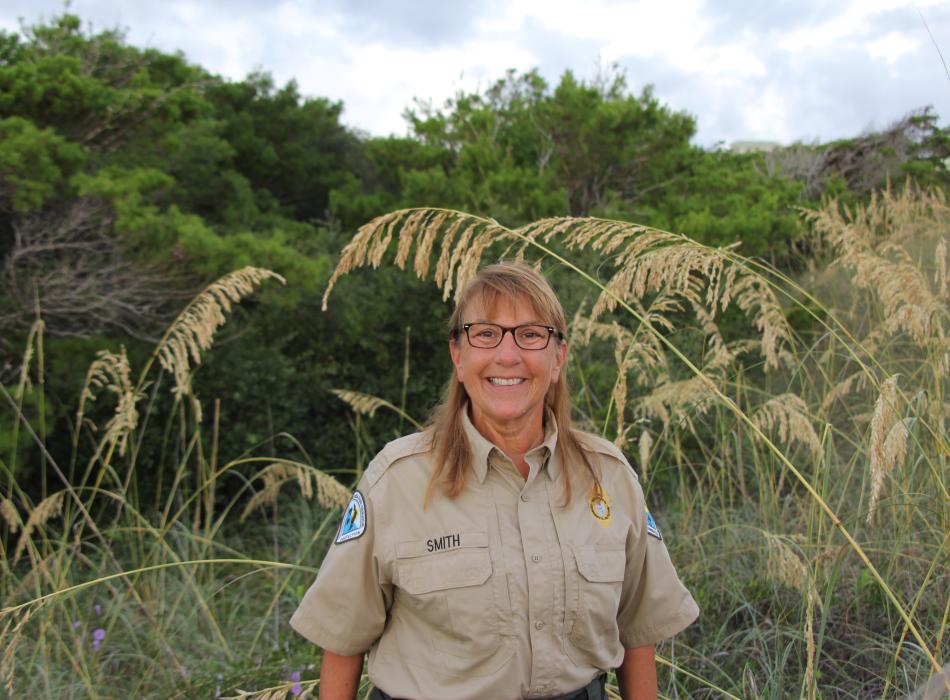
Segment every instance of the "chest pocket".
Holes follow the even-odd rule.
[[[617,655],[622,648],[619,641],[619,632],[616,621],[626,566],[626,554],[624,543],[600,543],[585,545],[574,545],[573,550],[577,571],[568,577],[573,584],[570,598],[573,615],[569,626],[570,654],[577,662],[590,664],[600,668],[608,668],[615,664]]]
[[[505,576],[495,576],[487,533],[460,533],[457,543],[447,535],[449,548],[429,552],[434,540],[410,541],[396,544],[396,589],[391,621],[394,639],[401,648],[394,650],[408,663],[432,665],[434,656],[445,671],[475,675],[490,675],[510,657],[509,645],[503,643],[501,632],[508,608]]]

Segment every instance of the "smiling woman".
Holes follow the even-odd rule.
[[[485,267],[463,290],[449,324],[449,350],[454,366],[445,397],[425,431],[389,443],[367,468],[317,578],[291,620],[292,627],[325,650],[321,673],[321,700],[353,699],[367,650],[374,699],[400,698],[435,699],[518,698],[605,699],[606,672],[615,668],[624,699],[656,698],[654,645],[688,626],[698,615],[696,604],[678,579],[655,521],[646,509],[638,479],[620,451],[606,440],[572,429],[565,366],[568,351],[564,313],[551,287],[537,271],[524,265],[502,264]]]

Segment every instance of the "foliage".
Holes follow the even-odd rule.
[[[341,125],[342,105],[257,74],[226,82],[178,55],[130,46],[121,32],[85,30],[78,17],[66,15],[16,33],[0,33],[0,414],[2,597],[0,684],[29,682],[38,696],[140,695],[202,697],[252,688],[277,695],[314,690],[313,652],[282,625],[307,584],[335,522],[332,498],[320,506],[298,497],[329,483],[317,471],[350,483],[380,446],[424,420],[449,375],[445,299],[481,261],[520,255],[540,260],[572,317],[570,366],[578,421],[633,452],[681,572],[705,611],[699,625],[663,652],[663,692],[670,696],[879,697],[907,693],[927,677],[931,654],[945,657],[946,583],[946,204],[948,132],[930,110],[915,112],[886,129],[829,144],[796,145],[766,154],[741,154],[691,145],[697,119],[660,102],[649,87],[634,93],[614,69],[586,81],[569,72],[550,85],[535,72],[508,74],[484,91],[461,92],[438,109],[420,101],[406,114],[411,136],[371,138]],[[270,268],[288,281],[222,312],[230,319],[208,347],[215,314],[206,306],[178,349],[193,347],[202,364],[165,358],[180,377],[153,366],[156,345],[187,301],[217,277],[249,266]],[[325,312],[319,299],[332,277],[333,295]],[[350,272],[333,275],[340,254]],[[355,234],[365,221],[396,212]]]

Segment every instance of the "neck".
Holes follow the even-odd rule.
[[[472,422],[476,429],[487,439],[495,445],[511,460],[526,479],[529,470],[528,465],[524,458],[525,454],[541,444],[544,440],[543,411],[525,416],[524,420],[507,422],[500,424],[492,422],[473,409]]]

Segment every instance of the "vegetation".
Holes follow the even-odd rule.
[[[570,368],[579,422],[615,441],[632,455],[681,574],[704,610],[699,622],[661,650],[661,693],[666,697],[900,697],[921,686],[945,663],[950,602],[948,393],[950,372],[947,173],[948,133],[926,109],[880,132],[833,144],[797,145],[765,155],[701,150],[690,144],[695,118],[662,105],[648,89],[633,96],[618,73],[585,82],[568,73],[552,88],[535,73],[509,74],[483,93],[461,94],[440,109],[422,104],[409,113],[411,138],[365,138],[340,125],[341,105],[276,86],[265,73],[225,82],[179,56],[131,47],[119,32],[88,33],[68,15],[17,34],[0,34],[0,354],[0,571],[0,688],[13,697],[306,697],[317,688],[318,655],[285,624],[315,572],[355,478],[381,444],[423,421],[448,375],[444,302],[483,261],[519,256],[542,265],[572,315]]]

